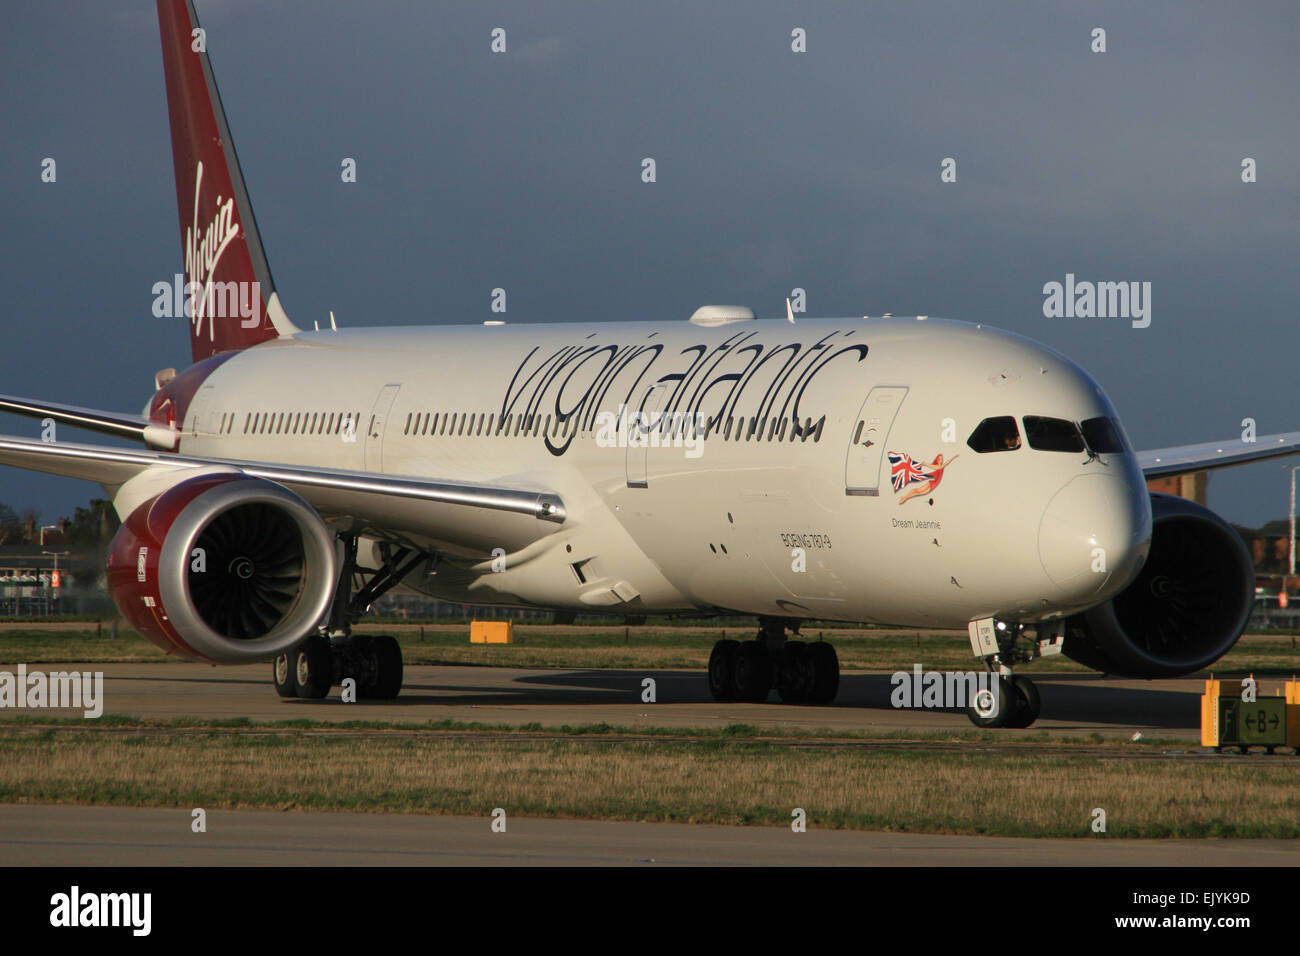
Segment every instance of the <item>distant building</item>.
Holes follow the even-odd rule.
[[[52,549],[48,533],[47,544],[43,549],[39,543],[0,546],[0,616],[40,616],[68,612],[62,602],[68,583],[69,555],[43,553]]]
[[[1148,480],[1147,485],[1149,491],[1183,497],[1205,506],[1207,504],[1208,472],[1202,471],[1189,474]]]

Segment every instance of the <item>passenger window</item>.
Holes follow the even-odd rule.
[[[978,453],[984,453],[1015,450],[1021,448],[1021,440],[1015,418],[1011,416],[1001,416],[983,419],[968,438],[967,445]]]
[[[1085,450],[1084,441],[1075,423],[1066,420],[1036,416],[1024,416],[1023,421],[1028,444],[1033,449],[1045,451],[1078,453]]]
[[[1119,454],[1125,451],[1124,442],[1115,422],[1105,417],[1098,417],[1081,422],[1082,433],[1089,449],[1095,454]]]

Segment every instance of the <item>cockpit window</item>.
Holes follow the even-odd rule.
[[[1036,416],[1024,416],[1023,420],[1027,440],[1031,448],[1038,450],[1061,452],[1083,452],[1085,447],[1083,438],[1074,422],[1066,420]]]
[[[982,421],[971,434],[967,442],[968,446],[979,453],[1015,450],[1020,447],[1021,441],[1015,418],[1011,416],[990,417]]]
[[[1110,418],[1100,417],[1082,421],[1081,426],[1082,433],[1089,449],[1096,454],[1119,454],[1125,451],[1124,443],[1116,424]]]

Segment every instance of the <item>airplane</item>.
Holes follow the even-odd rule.
[[[1223,656],[1242,634],[1254,597],[1253,561],[1233,528],[1203,505],[1146,490],[1146,480],[1300,453],[1300,433],[1135,452],[1101,386],[1064,354],[997,328],[915,315],[810,319],[758,319],[743,306],[703,306],[681,323],[629,322],[304,329],[289,320],[272,278],[192,0],[157,0],[186,283],[157,293],[184,299],[193,364],[161,370],[140,416],[0,395],[0,409],[141,442],[140,450],[0,436],[0,464],[100,483],[123,521],[109,549],[107,583],[121,615],[167,654],[224,665],[269,660],[279,695],[319,700],[349,677],[366,699],[394,699],[402,689],[402,653],[394,638],[354,635],[353,626],[377,598],[399,584],[449,602],[608,615],[745,615],[758,619],[755,638],[714,644],[706,678],[715,701],[832,703],[840,670],[833,643],[799,641],[799,625],[814,620],[965,630],[996,691],[967,707],[977,727],[1029,727],[1039,715],[1041,696],[1017,665],[1056,652],[1108,674],[1147,678],[1192,674]]]

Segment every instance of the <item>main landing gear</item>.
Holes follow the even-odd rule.
[[[1036,658],[1061,653],[1063,638],[1060,634],[1043,638],[1023,625],[987,618],[971,622],[968,626],[973,653],[982,659],[989,676],[988,686],[978,690],[973,701],[967,708],[967,716],[976,727],[1025,729],[1035,722],[1041,712],[1041,698],[1036,687],[1028,677],[1014,675],[1013,663],[1026,663]],[[1018,648],[1019,640],[1032,640],[1031,649]]]
[[[279,696],[318,699],[326,697],[332,687],[349,678],[355,679],[357,699],[393,699],[399,695],[403,678],[403,663],[400,645],[390,636],[352,635],[352,626],[377,598],[397,584],[429,555],[408,549],[379,546],[383,564],[377,572],[364,571],[356,565],[356,536],[343,536],[343,561],[328,622],[296,647],[273,661],[273,683]],[[369,575],[369,579],[352,595],[352,582],[356,575]]]
[[[838,658],[832,645],[821,641],[812,643],[786,639],[786,626],[797,636],[799,621],[760,617],[760,630],[755,639],[749,641],[721,640],[715,643],[710,656],[708,675],[710,692],[715,701],[740,701],[758,703],[766,701],[772,689],[776,689],[782,701],[788,703],[830,704],[837,694],[839,682]]]

